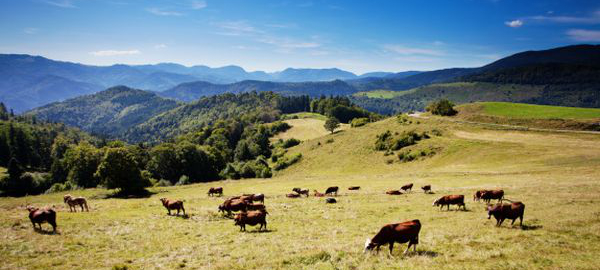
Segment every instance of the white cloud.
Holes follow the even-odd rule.
[[[175,11],[171,11],[165,10],[158,8],[148,8],[147,11],[155,15],[162,16],[181,16],[184,14]]]
[[[567,36],[568,34],[569,38],[575,41],[586,42],[600,42],[600,31],[591,30],[577,29],[572,29],[568,31],[567,32]]]
[[[96,51],[90,52],[91,55],[98,56],[113,56],[132,55],[136,55],[142,53],[138,50],[120,50],[122,51],[116,50],[102,50],[100,51]]]
[[[216,23],[214,24],[226,31],[217,33],[221,35],[232,36],[244,36],[257,34],[264,33],[264,31],[260,30],[249,24],[244,21],[231,21],[227,22]]]
[[[441,56],[445,54],[442,51],[429,49],[419,48],[413,48],[400,45],[390,44],[388,44],[383,46],[384,50],[396,53],[402,55],[420,55],[437,56]]]
[[[522,20],[512,20],[514,21],[509,21],[505,22],[505,26],[506,25],[513,28],[517,28],[523,26],[523,24],[524,24]]]
[[[39,29],[35,28],[26,28],[22,30],[24,31],[23,32],[26,34],[30,34],[29,35],[35,34],[37,33]]]
[[[71,0],[46,0],[42,2],[53,6],[64,8],[75,8],[75,6]]]
[[[579,16],[581,17],[573,16],[550,16],[554,13],[546,13],[549,15],[544,15],[528,17],[527,19],[539,22],[561,23],[576,24],[600,24],[600,10],[594,12],[587,16]]]
[[[165,44],[158,44],[153,47],[156,49],[163,49],[169,47]]]
[[[192,7],[192,9],[197,10],[203,9],[207,7],[207,5],[206,1],[199,0],[201,1],[192,1],[191,5]]]

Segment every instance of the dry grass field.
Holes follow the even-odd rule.
[[[321,118],[306,117],[304,118],[284,120],[287,123],[292,126],[288,131],[280,133],[273,137],[272,140],[284,139],[289,139],[294,138],[303,141],[309,140],[321,137],[329,134],[330,132],[325,129],[324,126],[325,120]],[[337,130],[344,130],[349,128],[351,126],[348,124],[340,124],[340,128]]]
[[[600,141],[599,135],[496,130],[453,123],[433,117],[413,121],[412,125],[399,125],[394,118],[320,137],[292,136],[306,141],[290,150],[290,154],[303,153],[303,160],[269,179],[233,180],[186,186],[150,189],[155,194],[148,198],[132,199],[105,198],[110,191],[99,189],[72,191],[71,194],[89,197],[90,213],[69,213],[62,203],[62,193],[29,197],[0,199],[0,269],[354,269],[597,269],[600,252]],[[250,226],[244,234],[231,220],[217,213],[217,206],[224,198],[207,197],[206,192],[209,186],[224,186],[225,197],[242,193],[265,193],[268,212],[268,231],[260,233]],[[414,149],[432,147],[439,149],[436,155],[406,163],[399,162],[395,156],[372,150],[375,136],[385,131],[400,132],[407,130],[428,131],[436,128],[442,134],[409,147]],[[379,254],[363,254],[363,244],[385,224],[420,218],[422,226],[417,253],[401,256],[405,245],[396,245],[393,256],[388,256],[385,246]],[[508,199],[521,201],[526,205],[524,227],[510,226],[510,222],[498,228],[493,220],[488,220],[483,204],[471,200],[474,191],[482,188],[503,188]],[[25,205],[54,206],[58,212],[59,234],[34,232],[24,209]],[[288,199],[283,195],[295,187],[323,190],[335,184],[341,188],[337,204],[325,204],[323,198]],[[462,194],[466,195],[467,211],[442,211],[430,205],[434,199],[445,194]],[[168,216],[158,199],[162,197],[184,199],[189,217]],[[409,181],[416,185],[412,193],[398,196],[384,195],[385,190],[396,189]],[[418,188],[431,183],[435,194],[423,194]],[[352,185],[360,185],[362,190],[350,192],[346,188]]]

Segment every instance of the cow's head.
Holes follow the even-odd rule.
[[[440,199],[437,199],[433,202],[432,206],[438,206],[439,205]]]
[[[375,249],[376,244],[372,242],[372,240],[367,238],[365,242],[364,248],[364,252],[362,253],[366,253],[373,250],[374,247]]]
[[[488,214],[488,219],[490,219],[493,214],[496,210],[496,206],[495,206],[488,204],[486,210],[487,208]]]
[[[27,206],[26,209],[30,212],[32,212],[38,210],[39,208],[32,206]]]
[[[165,205],[167,201],[167,199],[165,198],[161,198],[159,199],[163,205]]]

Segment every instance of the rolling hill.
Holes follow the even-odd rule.
[[[106,135],[114,137],[122,134],[131,127],[145,122],[154,116],[172,109],[180,105],[175,101],[162,98],[153,93],[145,91],[133,89],[123,86],[118,86],[90,95],[86,95],[60,102],[52,103],[42,107],[33,110],[26,113],[28,115],[35,115],[38,119],[64,123],[70,126],[78,127],[91,133]]]

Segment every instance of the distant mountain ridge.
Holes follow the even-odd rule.
[[[213,68],[201,65],[188,67],[172,63],[161,63],[153,65],[128,65],[118,64],[110,66],[96,66],[52,60],[44,57],[21,54],[0,54],[0,99],[16,111],[20,112],[53,102],[96,92],[117,85],[125,85],[138,89],[157,91],[163,91],[183,83],[197,81],[205,81],[216,84],[229,84],[246,80],[288,82],[326,81],[354,79],[360,78],[353,73],[335,68],[321,69],[301,69],[289,68],[279,72],[268,73],[263,71],[249,72],[238,66],[228,66]],[[377,73],[369,76],[383,76],[389,73]]]

